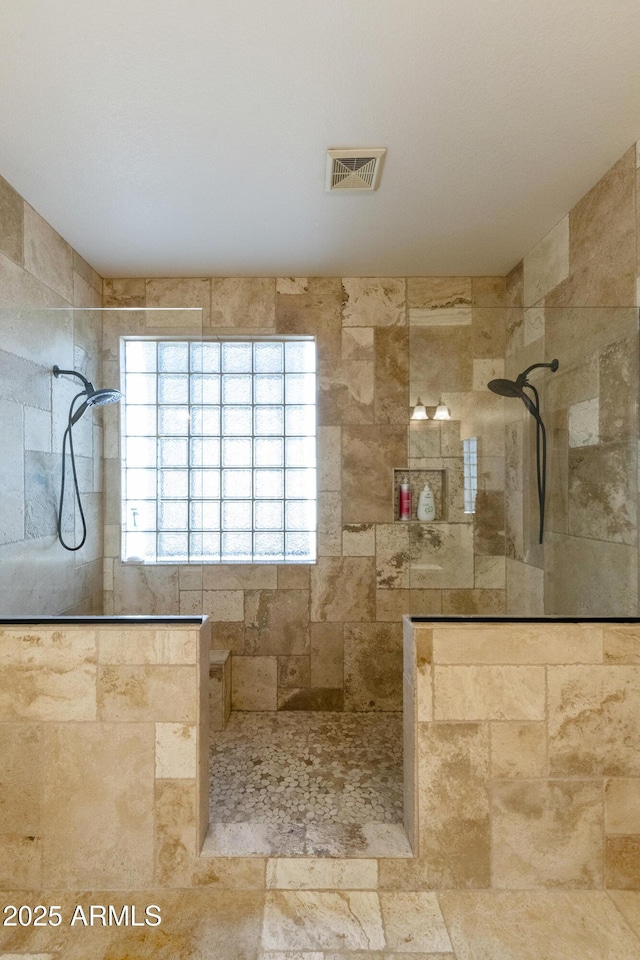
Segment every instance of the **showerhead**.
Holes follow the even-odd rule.
[[[488,388],[497,395],[510,398],[518,397],[522,398],[524,394],[522,388],[514,381],[503,379],[494,379],[487,384]]]
[[[118,390],[114,388],[101,388],[103,389],[94,390],[94,392],[88,395],[86,402],[87,406],[112,404],[120,401],[122,397],[122,393]]]
[[[119,402],[122,397],[122,393],[118,390],[114,388],[102,388],[96,390],[91,382],[81,374],[75,371],[67,370],[61,370],[56,364],[53,368],[54,376],[67,375],[75,377],[83,382],[85,390],[76,397],[76,399],[86,394],[86,398],[78,409],[73,415],[71,422],[72,427],[79,420],[90,406],[105,405]]]

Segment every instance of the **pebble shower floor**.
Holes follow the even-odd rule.
[[[210,819],[213,823],[249,822],[278,825],[322,823],[326,824],[401,823],[403,808],[402,749],[402,714],[384,713],[257,712],[232,714],[224,731],[214,734],[211,751]]]

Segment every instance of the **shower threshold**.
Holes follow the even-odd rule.
[[[210,758],[210,824],[201,855],[207,857],[222,856],[413,857],[403,825],[402,736],[402,714],[394,713],[280,712],[232,713],[224,731],[213,734]]]

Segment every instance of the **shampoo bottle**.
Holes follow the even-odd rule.
[[[436,515],[434,495],[428,483],[426,481],[419,497],[417,513],[418,520],[424,522],[433,521]]]
[[[408,478],[409,477],[404,476],[399,486],[399,509],[398,513],[400,521],[410,521],[411,517],[411,489]]]

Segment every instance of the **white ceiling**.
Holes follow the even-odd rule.
[[[634,0],[177,0],[0,0],[0,173],[105,276],[168,275],[431,275],[505,274],[640,135],[640,2]],[[388,151],[379,192],[370,194],[324,193],[326,148],[384,146]]]

